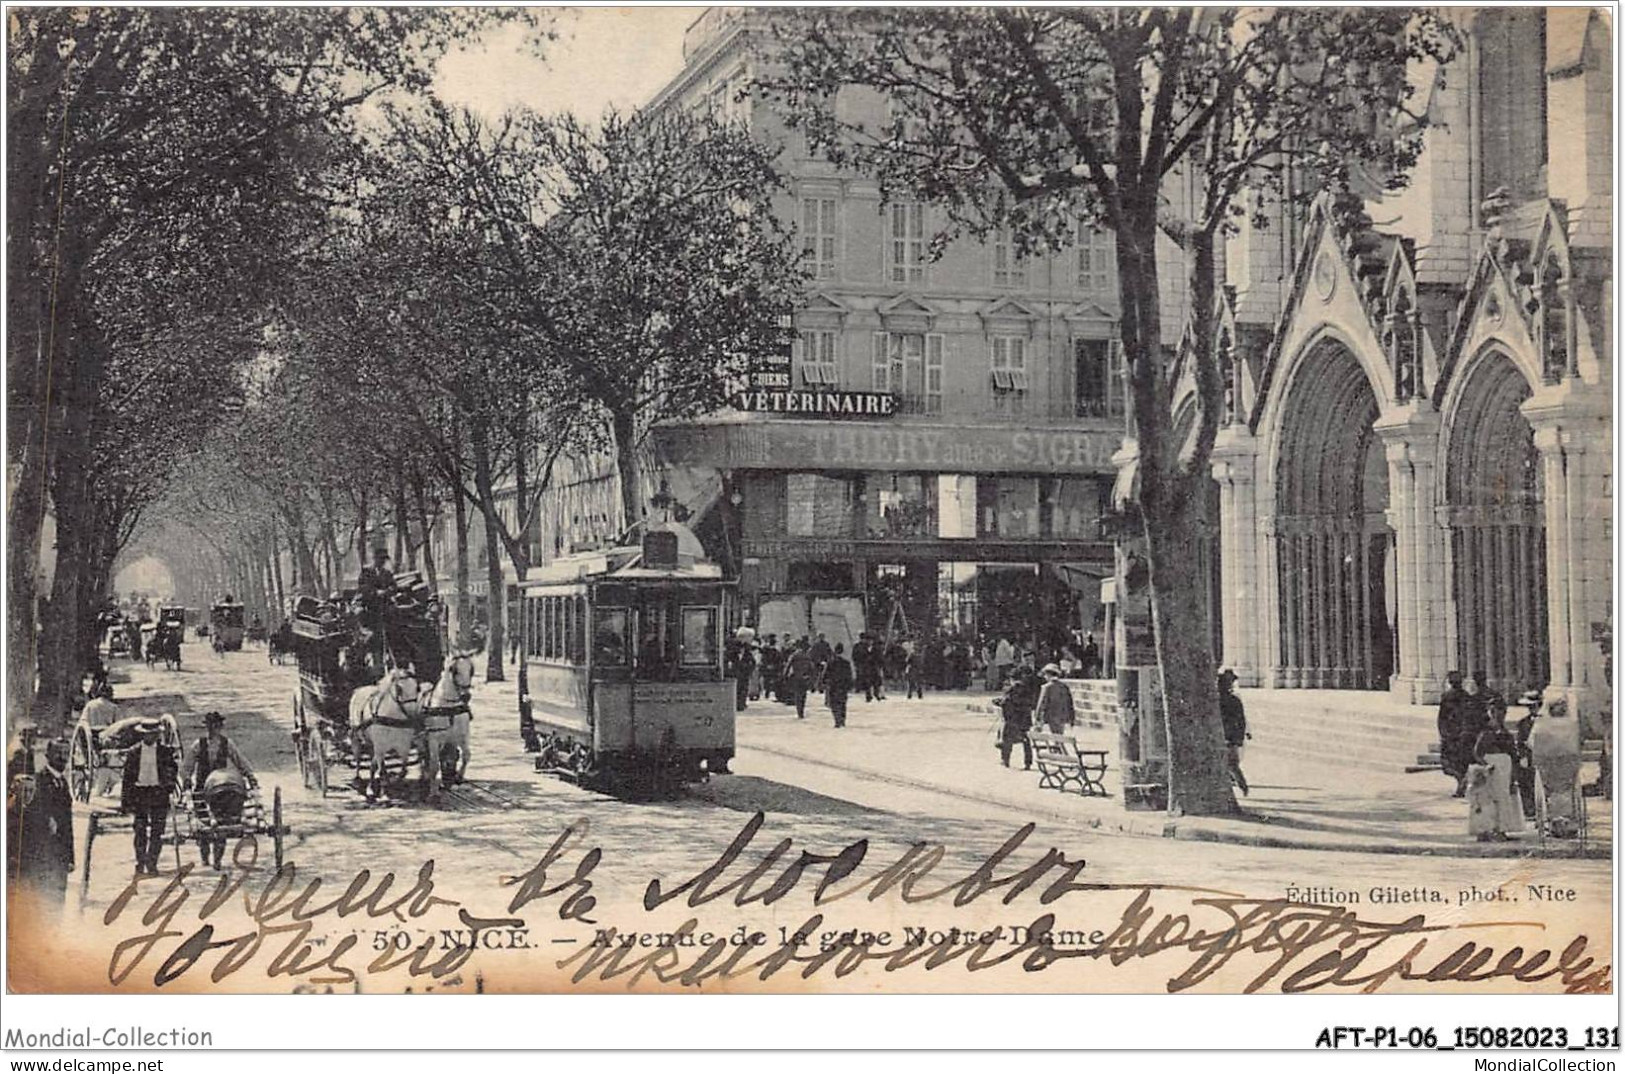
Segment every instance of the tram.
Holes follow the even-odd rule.
[[[670,522],[653,526],[640,545],[564,557],[540,569],[519,588],[523,655],[519,687],[520,731],[526,750],[537,754],[536,768],[607,789],[650,787],[667,790],[726,771],[735,751],[734,685],[724,675],[724,638],[734,599],[734,583],[723,580],[719,566],[706,560],[698,539],[686,527]]]

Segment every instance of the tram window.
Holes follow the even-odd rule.
[[[717,661],[717,609],[708,607],[684,607],[682,611],[682,664],[692,666],[713,666]]]
[[[537,608],[540,600],[536,598],[527,598],[524,603],[524,611],[525,649],[528,656],[539,656],[537,625]]]
[[[548,597],[546,604],[546,629],[547,635],[546,658],[551,661],[557,658],[558,638],[557,623],[556,619],[557,613],[558,597]]]
[[[552,601],[550,625],[551,651],[551,658],[556,661],[563,659],[564,641],[562,625],[563,598],[555,597]]]
[[[639,618],[638,677],[645,680],[662,681],[670,677],[675,661],[670,650],[670,637],[666,608],[651,603],[640,610]]]
[[[565,596],[564,601],[564,631],[563,635],[564,661],[574,664],[579,662],[575,646],[577,605],[575,596]]]
[[[624,667],[627,663],[628,610],[624,608],[600,608],[595,610],[593,661],[595,665],[607,667]]]
[[[585,662],[586,644],[586,613],[587,609],[585,597],[578,596],[574,597],[575,614],[575,627],[572,635],[573,645],[572,662],[579,664]]]

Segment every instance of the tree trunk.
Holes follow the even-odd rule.
[[[1201,594],[1208,580],[1201,575],[1201,546],[1207,538],[1200,523],[1199,503],[1193,500],[1177,511],[1146,511],[1144,527],[1150,564],[1153,620],[1164,690],[1170,773],[1169,812],[1187,815],[1222,815],[1239,811],[1231,787],[1216,681],[1216,670]]]
[[[616,414],[613,419],[612,426],[615,438],[615,458],[621,491],[621,501],[623,513],[622,532],[628,531],[643,520],[642,499],[640,485],[640,470],[637,452],[635,415]]]
[[[431,591],[438,592],[438,582],[434,554],[430,519],[427,509],[427,501],[421,473],[414,464],[412,471],[411,487],[422,541],[421,545],[424,568]]]
[[[288,614],[288,605],[281,564],[281,554],[274,524],[270,530],[270,558],[277,612],[275,617],[279,625],[282,618]]]
[[[1133,393],[1132,425],[1139,452],[1139,495],[1151,577],[1153,620],[1163,684],[1170,767],[1169,811],[1186,815],[1226,815],[1237,811],[1230,783],[1218,705],[1211,644],[1201,594],[1205,582],[1198,570],[1200,543],[1204,538],[1199,522],[1200,496],[1191,492],[1192,483],[1179,462],[1180,444],[1174,444],[1168,373],[1162,351],[1158,268],[1155,251],[1157,191],[1149,187],[1134,203],[1135,227],[1121,231],[1118,246],[1123,344],[1130,363]]]
[[[404,478],[399,467],[394,472],[393,503],[396,537],[395,543],[396,551],[395,557],[398,570],[404,564],[407,570],[417,571],[417,560],[416,549],[411,539]]]
[[[488,587],[487,602],[488,631],[486,682],[504,681],[503,659],[504,655],[506,589],[502,565],[503,552],[499,532],[502,522],[495,504],[488,434],[484,425],[476,422],[471,430],[471,445],[473,453],[476,488],[484,524]]]
[[[7,513],[7,586],[9,611],[7,627],[7,711],[15,722],[32,712],[37,670],[38,588],[44,520],[46,511],[44,451],[37,444],[25,451],[20,470],[20,479],[13,492]]]
[[[468,536],[469,523],[466,502],[460,491],[454,491],[452,497],[454,508],[455,550],[454,577],[456,588],[457,622],[457,648],[465,650],[470,646],[469,626],[472,610],[470,594],[470,578]]]

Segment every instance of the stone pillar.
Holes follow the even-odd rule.
[[[1260,685],[1272,688],[1282,687],[1283,637],[1278,533],[1274,516],[1261,513],[1257,520],[1256,554],[1257,572],[1257,635],[1256,639]]]
[[[1263,603],[1266,593],[1273,593],[1273,586],[1266,586],[1260,546],[1267,541],[1258,522],[1256,492],[1257,439],[1242,426],[1221,428],[1213,449],[1212,473],[1219,486],[1219,514],[1221,585],[1221,619],[1225,663],[1237,676],[1241,686],[1258,686],[1263,680],[1262,647],[1265,635],[1275,630],[1275,605]]]
[[[1448,588],[1445,575],[1445,532],[1437,522],[1436,501],[1439,415],[1417,403],[1379,419],[1374,429],[1384,442],[1389,469],[1389,504],[1386,517],[1395,534],[1395,600],[1399,634],[1398,670],[1391,682],[1391,693],[1403,703],[1422,704],[1437,701],[1449,666],[1448,639]]]
[[[1548,695],[1565,697],[1589,733],[1599,732],[1594,715],[1608,709],[1610,702],[1601,649],[1592,632],[1610,621],[1612,592],[1610,407],[1606,390],[1571,379],[1539,391],[1520,408],[1535,429],[1535,442],[1543,463],[1547,559],[1548,626],[1552,679]]]

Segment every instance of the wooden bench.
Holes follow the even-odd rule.
[[[1108,797],[1102,779],[1107,767],[1106,750],[1080,749],[1075,739],[1069,736],[1032,731],[1028,737],[1041,778],[1038,786],[1063,790],[1075,784],[1080,795]]]

